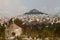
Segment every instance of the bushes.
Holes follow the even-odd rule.
[[[3,37],[1,38],[0,39],[1,40],[5,40],[5,30],[4,26],[0,26],[0,37]]]
[[[19,26],[21,26],[23,22],[17,18],[17,19],[14,20],[14,23]]]
[[[5,30],[5,29],[4,25],[1,25],[0,23],[0,32],[6,31]]]
[[[34,23],[33,22],[29,23],[30,24],[27,23],[22,26],[22,23],[23,23],[21,20],[18,19],[18,18],[14,20],[14,23],[19,26],[21,27],[22,26],[24,32],[23,32],[23,35],[24,33],[27,33],[28,35],[33,35],[34,36],[33,34],[39,35],[41,38],[43,35],[52,36],[53,35],[53,36],[57,36],[57,35],[60,36],[60,23],[53,23],[52,25],[51,23],[44,23],[44,22],[43,23],[34,22]],[[46,27],[47,25],[48,27]],[[10,22],[11,22],[11,19]],[[28,24],[28,25],[27,25]]]

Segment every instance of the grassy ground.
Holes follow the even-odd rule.
[[[0,40],[5,40],[5,32],[3,31],[4,32],[0,32]]]

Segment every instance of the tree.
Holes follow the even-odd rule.
[[[60,23],[56,23],[55,26],[55,31],[54,32],[56,36],[60,37]]]
[[[21,27],[23,22],[21,21],[23,20],[19,20],[18,18],[14,20],[14,23],[19,26]]]
[[[5,40],[5,26],[0,24],[0,37],[2,37],[2,39],[0,39],[1,40]]]
[[[0,24],[0,32],[3,32],[5,29],[4,24],[2,27]]]
[[[13,19],[12,17],[9,21],[9,24],[12,23],[12,19]]]

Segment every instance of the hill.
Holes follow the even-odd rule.
[[[31,11],[24,13],[27,14],[46,14],[46,15],[48,14],[38,11],[40,10],[34,9],[33,10],[29,10]]]

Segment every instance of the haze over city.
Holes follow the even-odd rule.
[[[60,40],[60,0],[0,0],[0,40]]]
[[[37,9],[42,12],[50,14],[55,14],[59,12],[60,10],[60,0],[0,0],[0,15],[7,16],[11,16],[23,14],[26,12],[28,12],[28,11],[33,9]]]

